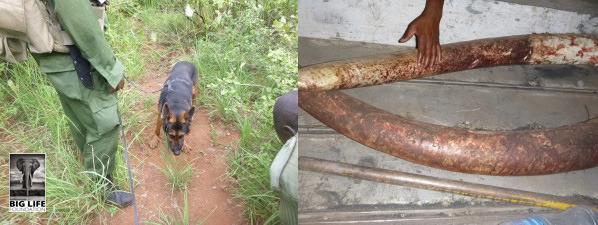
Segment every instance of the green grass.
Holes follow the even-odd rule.
[[[296,87],[297,73],[297,34],[296,1],[288,0],[199,0],[177,1],[155,0],[114,0],[109,9],[109,28],[106,35],[118,58],[125,64],[127,75],[134,80],[142,79],[146,68],[156,63],[165,52],[176,51],[179,58],[185,58],[197,64],[200,74],[200,103],[212,110],[211,114],[236,127],[241,135],[238,145],[229,155],[228,160],[231,168],[228,174],[236,181],[235,197],[243,202],[247,221],[252,224],[278,224],[277,197],[270,189],[268,167],[281,145],[272,127],[271,111],[275,98]],[[99,213],[112,213],[117,210],[103,202],[100,186],[83,173],[68,127],[69,121],[64,115],[54,89],[38,70],[34,62],[11,65],[0,63],[0,98],[3,102],[0,106],[0,139],[3,143],[0,147],[0,183],[7,183],[7,164],[9,152],[46,152],[50,164],[47,171],[48,212],[41,214],[22,214],[6,213],[6,208],[0,209],[0,221],[26,222],[44,222],[71,224],[86,224]],[[129,88],[120,94],[119,104],[131,142],[139,142],[141,133],[148,123],[149,113],[133,113],[133,106],[137,104],[146,109],[151,108],[156,99],[150,99],[135,89]],[[175,190],[184,189],[191,179],[192,170],[190,166],[180,168],[172,166],[163,168]],[[178,215],[164,215],[160,224],[189,224],[187,211]],[[125,168],[119,151],[115,180],[122,187],[127,187]],[[186,2],[195,9],[197,15],[189,19],[181,14]],[[166,50],[147,53],[148,46],[159,44]],[[6,185],[0,185],[0,193],[8,193]],[[39,221],[38,216],[47,220]]]
[[[166,166],[160,169],[162,173],[166,176],[171,186],[171,191],[179,191],[186,190],[193,176],[193,171],[192,164],[186,161],[183,164],[179,161],[183,159],[178,160],[167,150],[162,149],[161,154],[162,158],[165,162]]]
[[[203,224],[199,222],[195,223],[191,223],[190,216],[188,198],[187,196],[188,194],[186,190],[184,191],[183,200],[183,207],[182,212],[179,208],[176,215],[171,215],[161,212],[159,214],[159,220],[157,221],[152,221],[146,222],[147,224],[162,225],[189,225],[194,224],[199,225]]]

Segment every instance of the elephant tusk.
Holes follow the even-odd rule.
[[[598,64],[598,39],[594,37],[570,34],[533,34],[527,35],[514,36],[476,40],[443,45],[442,50],[442,60],[429,68],[423,68],[417,65],[417,54],[415,50],[403,53],[386,54],[331,62],[300,68],[298,85],[300,91],[318,91],[350,88],[368,86],[418,78],[445,73],[479,68],[503,65],[534,64]]]
[[[431,124],[407,119],[372,106],[338,91],[318,92],[299,91],[299,105],[304,110],[326,125],[349,138],[374,149],[409,161],[433,167],[459,172],[492,175],[534,175],[547,174],[584,169],[598,165],[598,117],[585,122],[555,128],[527,131],[477,131]]]
[[[502,65],[527,64],[598,64],[598,38],[567,34],[534,34],[528,35],[476,40],[443,46],[443,60],[438,64],[428,69],[419,68],[416,63],[416,53],[394,54],[344,60],[316,65],[300,69],[299,74],[299,106],[320,121],[340,133],[360,143],[379,151],[413,162],[433,167],[459,172],[492,175],[535,175],[556,173],[590,168],[598,165],[598,117],[585,122],[553,128],[529,131],[474,131],[425,123],[411,120],[389,113],[337,91],[321,91],[374,85],[469,69]]]

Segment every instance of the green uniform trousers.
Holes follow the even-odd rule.
[[[78,79],[77,73],[74,69],[72,60],[68,54],[54,53],[52,54],[35,56],[43,71],[56,89],[65,113],[71,122],[70,127],[76,144],[82,154],[83,162],[86,171],[94,172],[100,175],[106,176],[111,175],[115,165],[115,157],[118,145],[118,141],[120,129],[120,119],[117,108],[117,99],[116,94],[110,94],[110,86],[103,77],[96,71],[92,72],[94,86],[93,90],[84,87]]]

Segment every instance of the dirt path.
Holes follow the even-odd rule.
[[[239,137],[236,131],[225,126],[222,122],[209,120],[207,109],[196,110],[189,136],[185,137],[186,144],[192,149],[174,158],[174,165],[183,165],[187,162],[192,164],[193,176],[188,186],[188,196],[190,219],[190,224],[214,225],[229,224],[245,224],[242,205],[231,197],[232,181],[226,174],[228,167],[226,160],[227,153],[232,149]],[[181,220],[184,204],[182,191],[172,190],[167,178],[160,169],[166,166],[165,156],[172,153],[161,144],[160,148],[152,149],[137,142],[130,147],[131,162],[138,184],[135,189],[140,222],[152,222],[163,223],[163,217],[168,216],[177,220]],[[143,78],[144,82],[139,84],[142,89],[149,90],[156,90],[160,88],[167,76],[167,72],[172,64],[172,60],[177,55],[169,53],[162,57],[159,64],[148,65],[146,71],[158,74],[148,74]],[[133,206],[117,212],[114,216],[102,215],[95,219],[94,224],[133,224]],[[153,134],[154,113],[152,114],[143,133],[144,142],[148,143]],[[159,93],[153,93],[152,98],[157,103]]]

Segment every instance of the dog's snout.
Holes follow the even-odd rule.
[[[176,148],[173,150],[173,154],[176,156],[180,155],[181,151],[181,149],[180,148]]]
[[[171,147],[171,151],[172,151],[174,155],[180,155],[182,151],[184,145],[184,141],[183,137],[179,137],[172,140],[170,141],[172,142]]]

